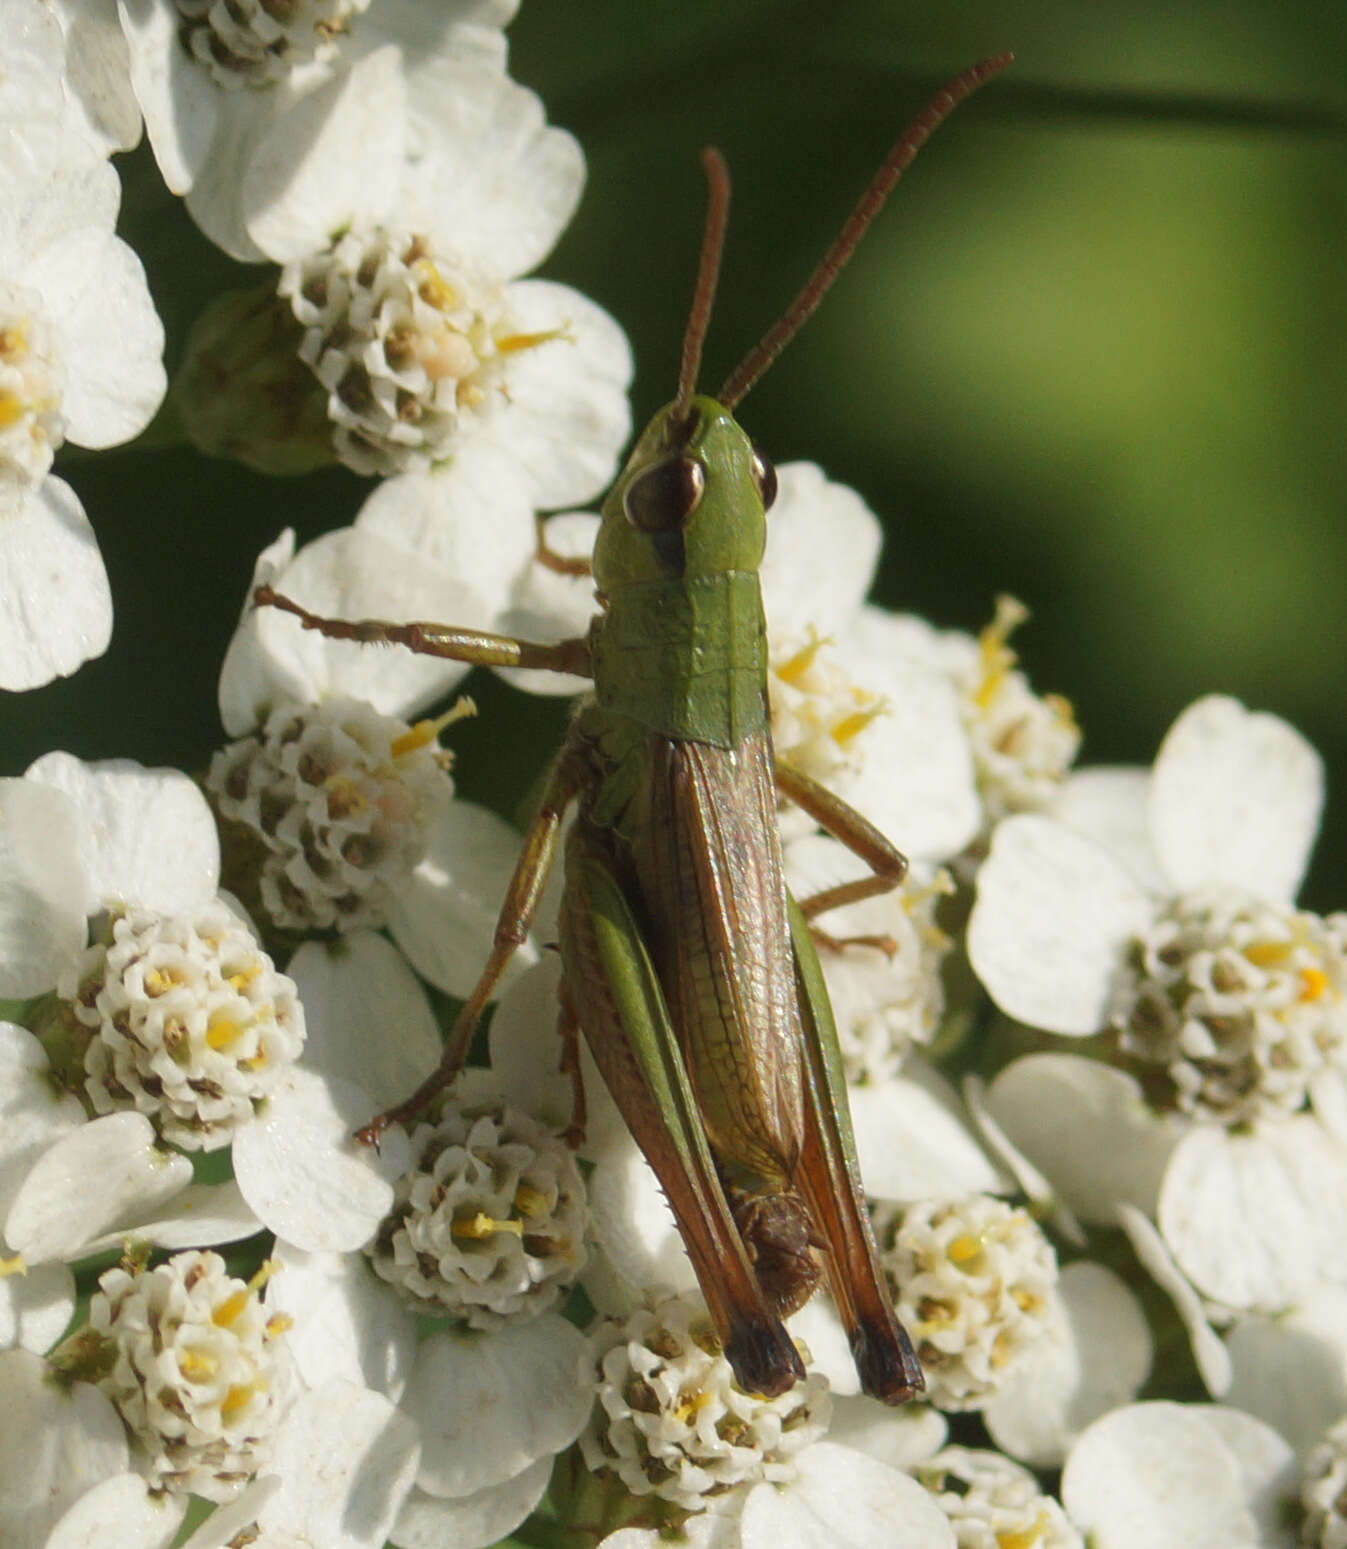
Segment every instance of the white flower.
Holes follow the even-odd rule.
[[[267,727],[218,754],[209,780],[224,815],[245,823],[273,855],[262,866],[262,899],[284,924],[385,924],[418,971],[449,994],[468,996],[488,955],[498,913],[522,843],[517,831],[485,807],[455,798],[435,736],[461,712],[411,726],[398,717],[443,691],[444,673],[410,652],[335,642],[288,626],[296,622],[274,610],[248,606],[226,657],[220,684],[222,717],[231,733],[254,733],[260,718]],[[370,602],[399,588],[386,571],[357,564],[367,545],[358,528],[307,545],[291,563],[292,535],[287,533],[259,557],[254,580],[299,588],[342,613]],[[407,577],[463,599],[465,590],[441,571],[404,553]],[[517,955],[516,970],[533,960],[534,948],[526,943]]]
[[[34,687],[66,674],[106,649],[113,617],[107,578],[93,533],[75,492],[49,470],[64,440],[96,449],[129,440],[147,425],[164,394],[163,335],[138,258],[114,234],[120,195],[118,179],[61,93],[64,45],[57,20],[36,0],[20,0],[0,50],[0,166],[5,198],[0,214],[0,600],[0,685],[10,690]]]
[[[584,1264],[585,1189],[571,1152],[560,1139],[527,1115],[492,1104],[482,1111],[454,1103],[436,1125],[421,1125],[411,1134],[415,1169],[400,1179],[394,1206],[369,1251],[376,1272],[430,1312],[461,1316],[470,1327],[490,1329],[513,1317],[534,1316],[554,1305]]]
[[[186,1149],[217,1149],[229,1143],[239,1126],[249,1121],[300,1053],[304,1038],[304,1017],[291,980],[277,972],[247,927],[222,901],[212,900],[193,913],[167,917],[144,907],[110,915],[110,940],[93,946],[61,976],[56,992],[69,1002],[76,1021],[95,1032],[85,1052],[85,1089],[96,1113],[110,1113],[131,1104],[154,1119],[162,1137]]]
[[[824,1380],[812,1376],[775,1399],[746,1395],[735,1384],[698,1300],[676,1297],[595,1328],[593,1339],[602,1374],[595,1416],[580,1445],[589,1469],[616,1474],[632,1494],[652,1501],[648,1510],[623,1509],[623,1519],[633,1523],[602,1540],[607,1549],[640,1549],[657,1544],[673,1524],[694,1543],[753,1549],[772,1543],[782,1549],[831,1544],[862,1546],[892,1544],[894,1522],[903,1523],[904,1545],[953,1547],[949,1524],[910,1477],[861,1453],[821,1440],[830,1406]]]
[[[165,1263],[134,1274],[118,1267],[104,1272],[90,1303],[88,1327],[71,1338],[84,1355],[98,1346],[107,1369],[97,1384],[116,1406],[141,1451],[147,1479],[157,1488],[219,1500],[230,1499],[267,1458],[282,1407],[272,1342],[286,1322],[268,1318],[256,1293],[265,1270],[250,1284],[229,1276],[218,1253],[196,1252],[176,1255]]]
[[[412,727],[357,700],[329,699],[315,706],[282,705],[273,710],[257,733],[218,751],[205,782],[224,818],[246,825],[266,846],[258,884],[267,915],[282,929],[351,929],[384,923],[392,891],[424,857],[432,810],[452,795],[446,764],[434,736],[449,719]]]
[[[952,1410],[981,1407],[1016,1367],[1031,1360],[1034,1348],[1047,1331],[1056,1306],[1057,1263],[1051,1245],[1026,1212],[987,1197],[952,1202],[936,1200],[910,1206],[898,1220],[879,1219],[881,1263],[897,1288],[896,1309],[913,1339],[926,1376],[928,1398],[939,1407]]]
[[[130,55],[113,0],[45,0],[61,25],[65,49],[64,83],[74,108],[83,115],[86,134],[105,154],[132,149],[141,138],[142,116],[130,80]]]
[[[500,30],[516,10],[514,0],[457,0],[432,8],[402,0],[301,0],[283,9],[249,0],[228,7],[195,0],[122,0],[118,7],[130,55],[130,75],[160,169],[170,190],[187,196],[188,208],[207,235],[237,258],[255,261],[264,256],[247,233],[248,221],[266,208],[271,197],[303,174],[323,134],[341,133],[349,77],[370,55],[381,51],[392,58],[392,88],[381,113],[359,124],[369,153],[349,169],[356,180],[379,178],[388,143],[421,133],[422,98],[432,98],[445,73],[503,70],[506,43]],[[405,104],[409,89],[418,99],[412,109]]]
[[[246,926],[217,896],[218,852],[213,820],[195,784],[173,771],[149,771],[123,761],[90,766],[55,752],[34,763],[23,780],[6,782],[0,820],[12,857],[6,901],[12,946],[0,980],[12,994],[31,996],[54,989],[66,1010],[44,1013],[43,1035],[70,1063],[82,1063],[89,1100],[98,1113],[133,1106],[155,1118],[164,1137],[190,1147],[221,1147],[274,1089],[304,1043],[303,1015],[289,980],[277,972]]]
[[[958,1549],[1003,1549],[1007,1545],[1023,1545],[1027,1549],[1083,1549],[1083,1540],[1055,1499],[1042,1493],[1032,1473],[992,1451],[952,1446],[939,1452],[916,1469],[917,1478],[931,1491],[955,1528]]]
[[[1294,1457],[1284,1440],[1268,1427],[1241,1412],[1221,1407],[1154,1402],[1124,1406],[1102,1417],[1079,1438],[1067,1458],[1062,1477],[1062,1501],[1072,1521],[1098,1549],[1293,1549],[1297,1538],[1288,1524],[1287,1505],[1294,1499],[1297,1481]]]
[[[66,1388],[51,1381],[45,1362],[27,1350],[0,1351],[0,1541],[9,1549],[44,1549],[48,1533],[85,1492],[109,1477],[127,1472],[129,1456],[126,1434],[111,1402],[89,1383],[77,1382]]]
[[[991,1114],[1084,1219],[1108,1221],[1121,1200],[1154,1217],[1178,1265],[1204,1295],[1231,1308],[1285,1308],[1320,1279],[1347,1276],[1341,1244],[1347,1221],[1339,1180],[1347,1184],[1347,1151],[1338,1134],[1347,1064],[1347,965],[1342,924],[1296,911],[1291,902],[1318,823],[1322,782],[1319,760],[1302,738],[1275,717],[1250,714],[1232,700],[1212,696],[1188,708],[1166,737],[1147,785],[1117,784],[1118,800],[1143,799],[1145,816],[1113,821],[1101,843],[1046,816],[1020,816],[1002,822],[981,872],[968,938],[971,963],[1002,1010],[1053,1032],[1079,1037],[1109,1029],[1106,1060],[1041,1053],[1010,1063],[987,1093]],[[1148,832],[1152,854],[1118,854],[1111,846]],[[1111,1127],[1111,1141],[1079,1121],[1083,1103]]]

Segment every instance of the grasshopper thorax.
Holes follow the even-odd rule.
[[[766,538],[765,512],[777,490],[774,469],[723,405],[708,396],[694,396],[682,414],[675,403],[660,410],[640,437],[602,509],[602,523],[593,555],[594,578],[601,599],[610,598],[624,586],[652,581],[668,581],[759,569]]]

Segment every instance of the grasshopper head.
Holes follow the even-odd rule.
[[[694,396],[681,415],[673,404],[659,411],[638,441],[604,505],[592,566],[600,595],[610,595],[626,584],[704,576],[734,570],[756,571],[762,558],[766,535],[765,513],[776,493],[776,476],[772,467],[722,404],[707,396]]]

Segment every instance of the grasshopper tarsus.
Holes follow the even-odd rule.
[[[724,1353],[740,1388],[749,1393],[774,1398],[786,1392],[806,1376],[805,1368],[798,1350],[783,1326],[778,1323],[749,1323],[733,1319],[724,1346]]]
[[[882,1328],[874,1329],[864,1324],[852,1333],[850,1344],[862,1389],[867,1394],[887,1404],[894,1405],[909,1401],[925,1390],[925,1380],[920,1363],[905,1330],[897,1324],[898,1338],[895,1342],[887,1320]]]

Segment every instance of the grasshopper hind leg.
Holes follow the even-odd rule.
[[[601,845],[588,836],[582,818],[569,839],[561,922],[567,996],[575,1009],[600,1072],[659,1181],[672,1210],[728,1362],[744,1391],[776,1396],[804,1377],[804,1365],[780,1318],[765,1297],[737,1229],[708,1144],[664,998],[636,916]]]

